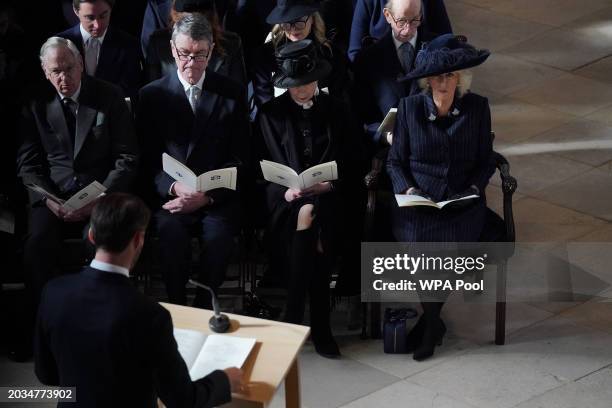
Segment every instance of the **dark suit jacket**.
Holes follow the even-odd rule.
[[[366,37],[372,37],[376,39],[380,39],[390,31],[390,27],[384,16],[383,10],[388,0],[357,0],[354,13],[350,36],[349,51],[349,60],[354,61],[362,48],[362,40]],[[443,0],[423,0],[422,7],[423,17],[423,21],[420,27],[425,31],[435,33],[443,34],[453,32]]]
[[[373,143],[377,144],[380,136],[375,132],[390,108],[396,108],[401,98],[420,92],[417,81],[409,81],[399,82],[398,78],[404,75],[390,30],[382,39],[362,52],[354,63],[355,78],[354,87],[356,111],[362,122],[366,127],[368,136]],[[432,39],[433,35],[419,29],[417,39],[416,50],[420,49],[423,42]]]
[[[147,51],[149,46],[150,36],[156,31],[167,27],[171,8],[172,6],[172,0],[148,0],[145,11],[141,35],[141,48],[144,56],[147,57]]]
[[[163,171],[161,157],[164,152],[185,164],[196,174],[227,167],[238,166],[238,180],[242,177],[240,170],[248,151],[248,123],[243,89],[239,84],[212,71],[207,71],[195,116],[190,106],[183,87],[178,78],[177,71],[143,87],[140,93],[140,103],[137,118],[138,133],[144,150],[144,173],[149,175],[154,184],[157,199],[162,201],[167,199],[169,190],[174,180]],[[215,200],[209,211],[227,212],[231,206],[224,205],[236,200],[235,192],[225,189],[217,189],[206,193]]]
[[[136,38],[117,28],[109,26],[101,48],[95,75],[95,77],[112,83],[121,87],[127,96],[134,100],[142,83],[142,61],[139,42]],[[69,39],[78,47],[84,59],[85,56],[83,41],[78,24],[71,28],[63,32],[58,34],[58,36]]]
[[[59,407],[155,407],[158,396],[167,407],[210,407],[220,405],[231,400],[230,386],[226,375],[218,370],[192,383],[185,363],[179,353],[173,334],[173,325],[169,311],[140,293],[125,276],[86,267],[81,273],[62,277],[49,282],[43,291],[37,320],[35,340],[35,373],[43,384],[76,387],[77,403],[59,403]]]
[[[24,182],[33,182],[61,196],[70,195],[96,180],[104,185],[109,191],[129,191],[135,178],[138,157],[137,144],[130,114],[120,89],[109,83],[85,76],[82,81],[77,119],[77,126],[74,146],[72,144],[60,99],[54,88],[47,84],[39,96],[28,104],[23,111],[20,134],[23,139],[18,152],[18,171]],[[40,200],[40,195],[32,193],[30,199],[32,203]]]

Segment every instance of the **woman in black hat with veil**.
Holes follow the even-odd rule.
[[[361,145],[363,135],[343,101],[319,91],[318,84],[329,75],[332,66],[324,59],[320,58],[314,43],[310,39],[289,43],[279,48],[276,53],[278,68],[273,79],[276,87],[289,89],[285,93],[263,105],[258,115],[258,128],[265,144],[263,158],[288,166],[298,173],[318,164],[336,160],[339,176],[338,180],[320,183],[301,191],[291,189],[272,183],[268,185],[266,195],[270,214],[267,233],[272,256],[285,256],[288,267],[288,296],[284,321],[301,324],[304,319],[306,292],[309,296],[311,333],[316,352],[326,357],[335,357],[341,354],[330,330],[330,270],[340,242],[349,239],[359,239],[360,235],[350,232],[350,221],[345,216],[351,204],[350,200],[362,191],[361,182],[364,171]]]
[[[269,41],[262,45],[255,53],[249,75],[253,83],[255,104],[260,106],[275,96],[275,87],[272,77],[277,68],[275,60],[275,50],[285,44],[306,39],[310,39],[322,58],[326,60],[331,66],[330,72],[319,84],[320,89],[326,89],[332,95],[342,99],[347,95],[350,78],[348,72],[348,59],[345,53],[326,38],[326,25],[320,13],[320,0],[278,0],[277,5],[266,18],[267,23],[273,25]]]
[[[495,169],[492,146],[490,110],[487,98],[469,92],[471,74],[467,69],[482,64],[490,54],[487,50],[479,50],[467,43],[465,37],[445,34],[431,41],[417,54],[414,69],[405,76],[405,80],[419,79],[423,93],[402,99],[398,107],[393,142],[387,159],[387,171],[392,181],[394,193],[427,197],[436,202],[474,195],[479,197],[454,203],[441,210],[422,207],[395,207],[393,217],[393,233],[398,242],[480,242],[487,217],[485,189]],[[448,293],[420,293],[424,313],[409,335],[409,349],[414,350],[414,360],[423,360],[433,355],[435,345],[440,344],[446,328],[439,315]]]

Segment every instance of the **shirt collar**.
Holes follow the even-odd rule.
[[[68,97],[58,92],[58,93],[60,100],[62,100],[66,98],[70,99],[77,104],[79,103],[78,100],[81,90],[81,88],[82,82],[80,82],[78,87],[76,91],[72,96]]]
[[[177,75],[179,80],[183,87],[185,92],[186,92],[191,88],[192,84],[183,79],[180,73],[177,68]],[[201,77],[198,82],[193,86],[196,86],[201,92],[203,88],[203,83],[205,78],[206,72],[204,71]]]
[[[392,31],[391,37],[392,36],[393,41],[397,52],[399,52],[399,50],[400,46],[405,44],[396,39],[396,38]],[[410,43],[417,52],[416,47],[418,32],[409,40]]]
[[[91,261],[90,266],[95,269],[100,270],[105,272],[121,274],[129,278],[129,269],[116,265],[111,264],[94,259]]]
[[[83,44],[86,45],[89,40],[92,36],[87,32],[81,24],[80,23],[79,27],[81,35],[83,40]],[[100,45],[102,45],[105,37],[108,32],[108,28],[107,28],[103,35],[99,37],[97,37],[97,39],[100,43]]]
[[[427,120],[433,122],[438,118],[438,112],[434,102],[433,97],[431,92],[427,92],[425,100],[426,106],[426,113]],[[449,117],[456,118],[461,112],[461,99],[457,93],[456,93],[451,106],[449,110]]]

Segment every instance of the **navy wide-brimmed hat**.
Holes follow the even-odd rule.
[[[275,54],[278,68],[272,79],[276,88],[286,88],[299,86],[323,79],[331,73],[332,68],[329,62],[319,56],[319,52],[312,40],[307,39],[295,42],[290,42],[278,48]]]
[[[174,10],[178,12],[196,12],[203,9],[207,10],[215,8],[215,0],[176,0],[174,6]]]
[[[485,49],[480,50],[469,44],[465,36],[449,34],[444,34],[425,44],[421,50],[417,53],[415,60],[414,69],[400,79],[402,81],[434,76],[465,69],[477,66],[483,63],[489,56],[490,52]]]
[[[319,10],[320,6],[319,1],[313,0],[278,0],[276,5],[269,14],[266,19],[267,24],[277,24],[290,22],[304,16],[310,15]]]

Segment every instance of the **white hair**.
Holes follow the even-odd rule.
[[[463,97],[466,93],[470,92],[472,80],[473,75],[471,70],[466,69],[466,70],[455,71],[459,78],[457,85],[457,90],[459,97]],[[428,81],[428,77],[418,79],[418,84],[421,89],[427,89],[429,86]]]
[[[56,48],[64,48],[69,50],[77,61],[81,61],[81,54],[75,44],[71,40],[60,37],[49,37],[41,47],[39,55],[41,63],[45,63],[46,56],[49,50]]]

